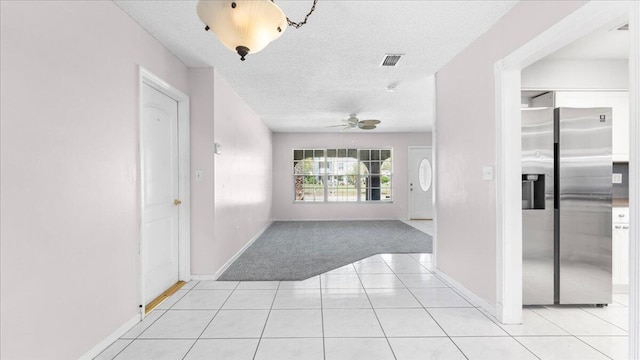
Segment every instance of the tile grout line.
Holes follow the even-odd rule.
[[[534,356],[538,359],[541,359],[534,351],[530,349],[516,338],[507,332],[508,335],[515,341],[528,351]],[[505,331],[506,333],[506,330]]]
[[[364,286],[360,277],[360,273],[359,273],[356,268],[356,275],[358,278],[365,294],[371,306],[371,308],[374,313],[374,314],[382,332],[391,352],[393,357],[397,360],[397,358],[388,338],[384,329],[381,322],[380,321],[376,311],[371,301],[366,288]]]
[[[158,310],[163,310],[161,315],[142,330],[137,336],[132,339],[125,339],[121,337],[116,340],[129,340],[129,343],[122,349],[112,357],[112,360],[116,358],[131,345],[134,341],[139,340],[140,335],[141,335],[160,319],[168,310],[169,309],[159,309],[155,308],[152,312]],[[185,289],[186,291],[185,295],[184,295],[179,299],[182,299],[193,287],[192,287],[188,289]],[[102,353],[108,349],[108,347],[99,354],[96,357],[100,356]],[[199,281],[193,286],[195,287],[199,282]],[[144,320],[145,319],[143,319],[140,323]],[[148,316],[147,314],[145,318]],[[112,343],[110,346],[113,345]]]
[[[446,336],[449,339],[465,358],[465,359],[469,360],[468,356],[466,355],[458,345],[444,329],[433,316],[424,305],[418,299],[410,288],[406,286],[406,284],[396,275],[400,281],[414,298],[422,307],[430,318],[431,318]]]
[[[536,311],[532,307],[531,311],[535,313],[539,316],[550,322],[559,328],[567,333],[572,337],[583,343],[584,343],[591,348],[595,350],[603,355],[608,358],[611,358],[599,350],[587,343],[582,340],[576,335],[566,329],[559,324],[555,322]]]
[[[613,326],[621,330],[626,332],[628,335],[628,330],[624,329],[616,324],[600,316],[595,314],[588,311],[582,306],[580,306],[579,309],[590,315],[595,317],[603,321],[608,323]]]
[[[235,291],[239,285],[239,281],[226,298],[225,300],[216,311],[213,317],[212,318],[203,329],[200,333],[200,334],[189,348],[182,358],[182,360],[184,360],[195,345],[200,339],[208,327],[209,327],[231,296]]]
[[[521,342],[514,336],[501,326],[502,325],[497,322],[497,318],[495,322],[494,319],[483,311],[481,310],[485,310],[479,306],[475,306],[473,307],[477,310],[490,321],[500,328],[501,330],[507,334],[507,336],[511,338],[530,353],[535,357],[540,360],[541,358],[532,350]],[[567,331],[562,328],[560,328],[564,331]],[[470,302],[472,305],[474,304]]]
[[[613,360],[611,357],[601,351],[590,344],[583,340],[579,337],[578,336],[574,336],[577,340],[587,345],[588,346],[601,354],[606,357]]]
[[[267,317],[257,344],[252,359],[255,360],[258,351],[263,338],[264,333],[268,323],[270,315],[273,309],[273,306],[277,297],[278,293],[281,283],[281,281],[278,281],[278,284],[275,290],[276,290],[275,294],[268,312]]]
[[[552,320],[543,315],[538,312],[533,308],[529,309],[539,316],[550,322],[569,334],[575,337],[580,336],[624,336],[626,335],[596,335],[598,334],[590,335],[575,335]],[[581,310],[597,319],[607,323],[623,331],[628,335],[628,331],[598,316],[580,308],[579,309]]]

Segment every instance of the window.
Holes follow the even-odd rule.
[[[349,202],[392,201],[392,149],[293,149],[294,198],[296,202]]]
[[[324,201],[324,187],[323,183],[325,171],[324,165],[325,163],[324,150],[294,150],[294,172],[295,194],[296,200],[313,201]]]

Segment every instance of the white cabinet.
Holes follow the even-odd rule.
[[[629,99],[627,91],[555,91],[555,107],[611,107],[613,120],[612,133],[612,149],[613,161],[620,162],[627,162],[629,157]]]
[[[612,249],[612,278],[614,287],[620,285],[627,286],[629,283],[629,224],[628,220],[629,208],[613,208]]]

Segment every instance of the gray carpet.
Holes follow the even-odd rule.
[[[220,276],[218,280],[302,280],[368,257],[376,254],[387,253],[432,253],[432,237],[400,221],[296,221],[294,222],[275,222]]]

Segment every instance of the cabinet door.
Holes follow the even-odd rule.
[[[612,239],[612,282],[616,285],[628,285],[629,281],[629,224],[619,224],[613,224]]]
[[[623,223],[622,228],[620,247],[620,270],[619,268],[620,274],[621,284],[628,285],[629,283],[629,229],[629,225]]]

